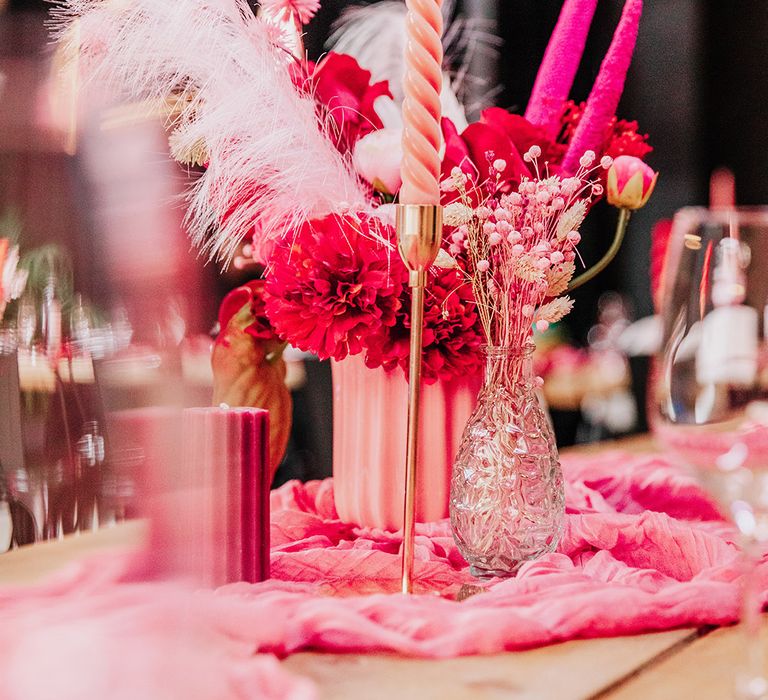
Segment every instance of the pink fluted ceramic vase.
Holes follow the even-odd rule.
[[[368,369],[361,354],[338,362],[332,361],[333,384],[334,442],[333,473],[336,508],[342,520],[364,526],[395,530],[402,528],[406,442],[407,382],[401,370]],[[474,409],[482,381],[480,374],[422,385],[421,432],[416,506],[418,522],[433,522],[447,517],[452,463],[457,451],[465,424]]]

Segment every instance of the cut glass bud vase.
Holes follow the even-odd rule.
[[[532,370],[533,344],[521,348],[485,347],[486,366],[485,377],[476,408],[467,422],[452,471],[450,502],[450,516],[454,538],[460,551],[471,567],[472,574],[480,578],[513,576],[522,564],[554,550],[561,536],[564,518],[564,487],[554,436],[545,411],[540,402]]]

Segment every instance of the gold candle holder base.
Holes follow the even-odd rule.
[[[412,593],[413,581],[415,508],[415,496],[417,480],[417,471],[422,352],[423,310],[427,271],[439,253],[442,235],[442,208],[437,205],[402,204],[397,206],[397,222],[398,248],[402,259],[409,271],[409,285],[412,291],[407,429],[407,436],[403,530],[401,590],[404,594]]]

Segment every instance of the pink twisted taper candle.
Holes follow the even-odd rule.
[[[400,192],[400,202],[404,204],[439,205],[440,196],[439,183],[441,162],[439,153],[441,140],[440,120],[441,116],[440,96],[442,84],[442,59],[443,55],[441,39],[443,26],[441,0],[407,0],[408,13],[407,20],[406,72],[404,80],[402,184]]]

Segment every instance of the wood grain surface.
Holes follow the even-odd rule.
[[[385,654],[349,654],[300,653],[283,661],[291,671],[313,678],[318,687],[320,700],[524,700],[727,700],[730,696],[735,671],[743,644],[737,627],[712,630],[688,629],[625,637],[573,641],[527,651],[443,660],[421,660]],[[0,556],[0,585],[25,585],[39,581],[62,567],[100,551],[138,547],[146,533],[146,523],[136,520],[99,532],[82,534],[17,549]],[[586,455],[617,447],[637,453],[649,451],[653,446],[648,437],[571,450]]]

